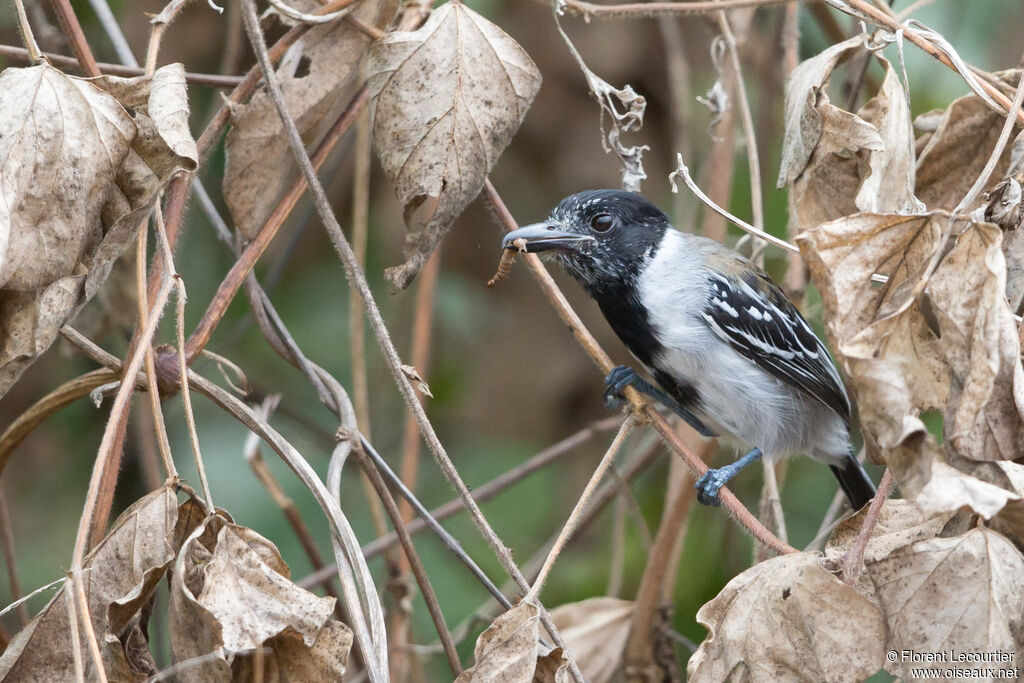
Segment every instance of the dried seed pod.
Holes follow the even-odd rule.
[[[524,239],[515,239],[512,246],[503,250],[499,265],[495,274],[487,283],[487,287],[493,287],[507,276],[511,268],[515,261],[518,252],[526,252],[526,243]]]

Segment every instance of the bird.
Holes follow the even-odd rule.
[[[764,457],[771,459],[802,453],[829,466],[855,511],[874,498],[875,487],[850,448],[851,403],[829,351],[776,283],[761,269],[740,254],[717,241],[677,230],[666,214],[639,193],[621,190],[585,190],[562,199],[546,220],[506,233],[501,246],[551,256],[596,302],[609,325],[654,382],[627,365],[616,366],[605,378],[604,400],[611,409],[622,404],[622,393],[627,385],[665,405],[705,437],[719,436],[751,450],[734,462],[705,472],[695,483],[699,502],[719,506],[719,490],[742,468]]]

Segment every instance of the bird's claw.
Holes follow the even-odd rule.
[[[637,374],[631,367],[620,365],[613,368],[604,379],[606,387],[604,394],[604,403],[609,410],[613,410],[623,405],[624,401],[622,394],[623,390],[628,386],[634,384],[638,378]]]
[[[700,503],[704,505],[708,505],[717,507],[721,505],[719,494],[721,487],[725,485],[732,473],[727,471],[728,468],[719,468],[717,469],[709,469],[695,482],[694,487],[697,492],[697,498]]]

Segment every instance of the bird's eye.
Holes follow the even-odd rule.
[[[610,214],[606,213],[601,213],[592,217],[590,224],[593,230],[600,233],[607,232],[614,224],[614,220]]]

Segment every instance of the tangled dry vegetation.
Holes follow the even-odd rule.
[[[42,420],[87,397],[110,407],[69,566],[52,600],[31,619],[19,599],[20,631],[2,637],[1,680],[419,680],[404,602],[386,609],[349,516],[373,513],[380,536],[373,552],[400,544],[388,567],[416,581],[437,632],[429,638],[457,681],[679,680],[682,675],[664,602],[671,594],[692,494],[687,478],[675,477],[633,601],[606,595],[555,607],[544,602],[544,582],[574,530],[622,491],[602,477],[628,440],[649,431],[699,475],[715,447],[676,427],[634,393],[625,418],[612,418],[555,446],[552,453],[618,430],[571,516],[536,563],[518,564],[475,502],[422,408],[428,384],[397,352],[364,273],[365,209],[346,236],[316,172],[367,109],[371,122],[351,153],[368,155],[369,139],[406,215],[406,260],[386,273],[397,288],[437,274],[430,257],[465,207],[480,194],[506,230],[516,225],[488,176],[517,131],[541,85],[541,71],[516,40],[462,2],[375,0],[273,0],[261,16],[254,0],[235,6],[256,61],[244,77],[189,75],[180,64],[160,65],[160,46],[186,2],[175,0],[153,19],[146,63],[123,77],[101,73],[68,0],[50,0],[84,77],[70,76],[36,47],[30,14],[15,0],[25,49],[6,52],[30,63],[0,73],[0,396],[62,335],[100,367],[51,391],[13,421],[0,438],[0,469]],[[721,78],[703,102],[740,123],[723,143],[729,151],[743,138],[753,189],[749,247],[790,250],[790,290],[802,290],[804,272],[821,295],[828,338],[857,403],[867,457],[886,471],[872,505],[836,523],[838,504],[821,523],[824,549],[796,550],[787,541],[773,465],[765,466],[766,494],[757,516],[722,489],[732,519],[758,539],[760,561],[731,580],[696,616],[708,633],[685,665],[690,680],[860,681],[880,671],[911,679],[910,663],[886,656],[895,652],[1009,653],[1015,666],[1024,658],[1024,374],[1021,361],[1024,299],[1024,122],[1022,69],[986,73],[965,63],[944,37],[879,1],[829,0],[812,10],[850,14],[864,29],[798,64],[795,30],[780,47],[788,70],[779,188],[789,191],[789,241],[765,234],[758,153],[739,50],[755,13],[780,13],[790,30],[809,5],[760,0],[605,5],[555,0],[551,22],[670,16],[710,23],[722,34],[712,54]],[[308,191],[355,292],[355,323],[366,319],[419,434],[512,583],[501,592],[448,535],[445,541],[494,596],[496,609],[469,659],[460,653],[410,534],[439,525],[417,508],[418,522],[399,507],[417,503],[360,430],[366,414],[366,375],[347,388],[297,345],[252,270],[300,199]],[[244,371],[221,357],[225,387],[191,369],[241,290],[268,345],[303,373],[339,427],[326,479],[270,423],[277,399],[248,392]],[[213,504],[190,396],[196,391],[251,430],[248,460],[305,542],[318,577],[300,587],[275,545]],[[184,329],[185,285],[174,266],[186,199],[195,192],[235,257],[195,329]],[[640,189],[646,147],[625,141],[640,128],[648,102],[630,86],[613,87],[590,68],[559,24],[558,29],[602,113],[601,145],[620,160],[623,187]],[[135,243],[139,303],[128,353],[117,358],[75,329],[75,317],[103,286],[116,260]],[[134,392],[148,395],[152,442],[167,481],[108,524]],[[969,94],[913,120],[904,51],[923,50],[960,75]],[[258,439],[282,458],[316,501],[329,526],[333,562],[327,562],[259,455]],[[524,264],[597,367],[606,372],[613,365],[534,254]],[[181,393],[199,481],[195,491],[178,478],[160,400]],[[223,136],[227,153],[222,188],[233,230],[220,219],[194,176]],[[197,139],[189,123],[188,81],[233,88]],[[158,664],[151,639],[154,597],[161,582],[170,587],[164,618],[172,661]],[[349,459],[365,476],[366,500],[341,500],[338,487]],[[617,474],[627,481],[652,455],[639,446]],[[163,315],[178,332],[175,345],[152,344]],[[835,102],[839,72],[846,74],[848,107]],[[212,2],[187,8],[222,22]],[[676,177],[700,192],[681,159]],[[882,66],[882,79],[866,77],[869,61]],[[941,429],[927,429],[925,415],[941,416]]]

